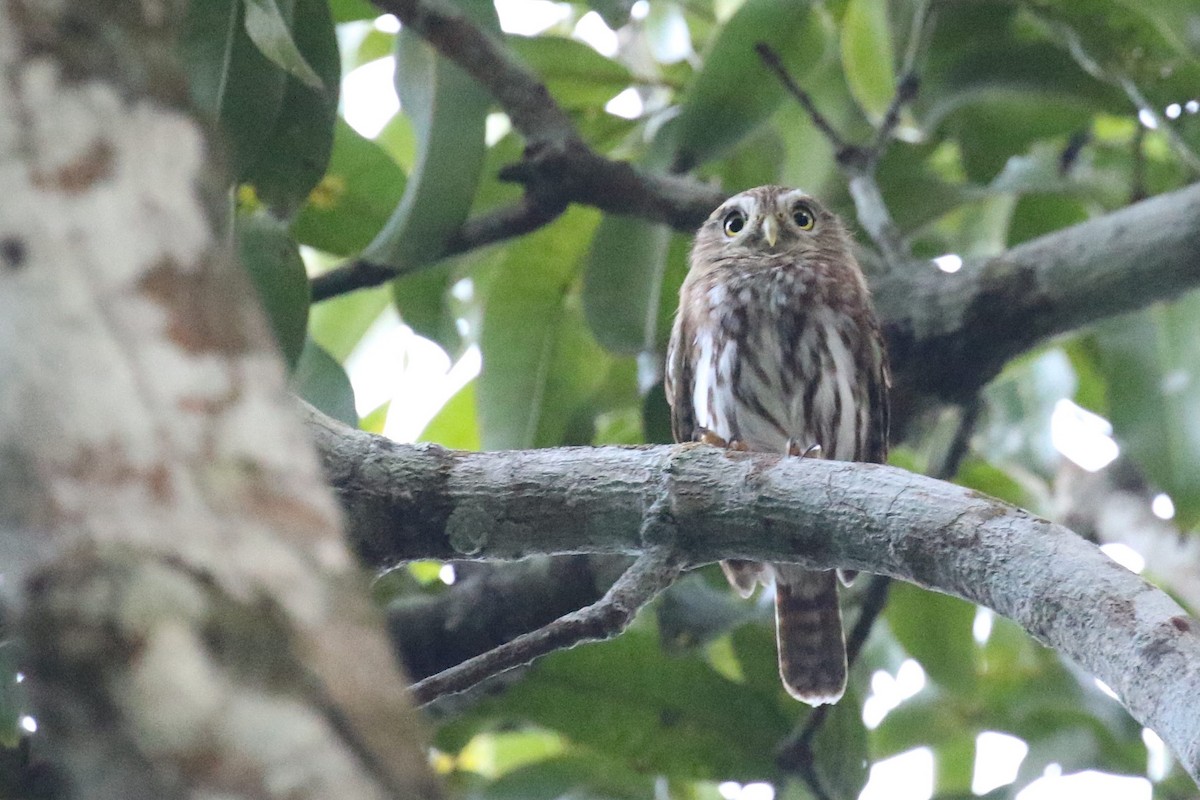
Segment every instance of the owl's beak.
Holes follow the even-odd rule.
[[[767,215],[763,217],[761,227],[762,234],[769,247],[774,247],[776,243],[779,229],[777,220],[774,215]]]

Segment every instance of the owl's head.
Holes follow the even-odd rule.
[[[715,210],[697,232],[693,254],[715,264],[742,256],[761,256],[780,255],[800,258],[811,255],[841,256],[849,247],[848,238],[839,218],[802,190],[770,185],[753,188],[733,196]]]

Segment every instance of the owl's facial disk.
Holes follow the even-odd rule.
[[[720,230],[727,246],[763,250],[787,249],[798,245],[802,247],[806,238],[812,235],[817,224],[818,213],[812,199],[799,189],[781,193],[765,202],[751,193],[745,193],[730,199],[714,213],[712,219]]]

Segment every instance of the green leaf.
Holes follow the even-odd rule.
[[[442,257],[448,237],[458,230],[469,211],[479,183],[487,150],[484,137],[486,119],[491,101],[488,93],[463,70],[440,55],[411,29],[405,27],[396,38],[396,87],[405,116],[409,119],[417,140],[417,154],[402,199],[381,232],[364,252],[365,259],[410,270]],[[491,0],[463,0],[459,4],[463,11],[485,30],[499,33],[499,22]]]
[[[832,709],[814,738],[812,745],[815,768],[823,786],[827,788],[833,797],[848,798],[857,798],[867,782],[869,756],[867,731],[862,719],[862,702],[854,686],[849,685],[846,694]]]
[[[438,412],[418,437],[418,441],[437,443],[452,449],[477,451],[481,446],[476,410],[475,381],[471,381],[452,396]]]
[[[937,746],[953,743],[973,734],[976,725],[961,718],[958,706],[951,702],[948,694],[934,687],[927,687],[916,696],[906,701],[889,713],[878,727],[869,733],[870,749],[875,759],[884,759],[919,746]]]
[[[1108,69],[1156,81],[1168,75],[1154,75],[1154,66],[1165,63],[1181,66],[1200,55],[1200,43],[1194,35],[1188,36],[1200,18],[1195,5],[1174,0],[1077,0],[1071,3],[1043,4],[1036,10],[1039,15],[1065,25],[1078,35],[1088,53]],[[1131,50],[1139,51],[1136,59],[1121,58]]]
[[[485,299],[481,333],[482,369],[476,388],[483,449],[489,450],[522,448],[560,444],[573,411],[602,380],[608,359],[587,333],[578,307],[567,294],[575,278],[583,243],[598,222],[596,212],[575,207],[555,223],[508,246],[490,282]]]
[[[972,633],[975,611],[974,605],[950,596],[923,590],[909,584],[897,583],[891,591],[886,612],[888,624],[896,638],[910,655],[919,661],[932,680],[948,689],[966,694],[973,690],[976,683],[976,647]]]
[[[404,276],[392,282],[393,302],[400,314],[402,321],[420,335],[440,344],[450,354],[456,353],[459,348],[460,337],[456,329],[455,320],[447,305],[447,295],[454,281],[452,264],[447,260],[430,267]]]
[[[520,730],[497,731],[474,737],[458,756],[464,761],[478,763],[481,772],[490,776],[497,777],[563,754],[565,747],[564,738],[552,732],[531,728]]]
[[[361,290],[331,298],[315,305],[310,310],[309,336],[339,363],[344,362],[371,326],[388,306],[391,300],[389,287],[381,286]]]
[[[589,644],[556,653],[536,663],[524,679],[507,690],[503,696],[482,701],[469,716],[452,725],[448,732],[480,724],[481,719],[523,721],[562,733],[576,743],[620,760],[645,774],[660,774],[672,778],[746,781],[770,779],[778,775],[772,752],[790,728],[790,717],[777,702],[775,692],[765,694],[721,677],[697,655],[665,657],[652,633],[634,629],[608,642]]]
[[[995,465],[975,456],[970,456],[964,459],[953,482],[1024,508],[1031,507],[1036,501],[1018,480]]]
[[[244,26],[247,34],[262,53],[273,63],[314,90],[321,91],[323,87],[322,79],[305,58],[294,40],[290,29],[291,3],[285,3],[283,10],[275,0],[245,0]]]
[[[325,173],[333,143],[340,79],[340,63],[333,23],[326,0],[294,0],[294,45],[319,75],[319,83],[315,86],[289,73],[281,111],[276,119],[274,129],[260,158],[251,167],[245,177],[255,185],[260,199],[281,217],[291,217]]]
[[[936,784],[941,796],[951,796],[970,797],[976,757],[976,743],[973,736],[961,736],[943,743],[935,749]]]
[[[1089,218],[1088,208],[1081,200],[1067,196],[1047,194],[1028,194],[1021,197],[1015,205],[1009,227],[1008,242],[1010,247],[1037,237],[1083,221]]]
[[[1195,33],[1200,17],[1195,6],[1170,0],[1118,0],[1119,5],[1125,6],[1135,13],[1141,14],[1152,23],[1160,36],[1173,47],[1178,54],[1200,57],[1200,44]]]
[[[654,781],[650,776],[639,774],[617,760],[587,752],[586,754],[566,755],[545,759],[517,769],[502,776],[480,792],[479,796],[485,800],[564,800],[571,797],[580,800],[643,800],[654,795]]]
[[[1071,367],[1076,377],[1077,385],[1073,398],[1076,403],[1082,407],[1106,418],[1110,418],[1107,401],[1109,390],[1107,379],[1100,369],[1095,337],[1090,334],[1078,336],[1064,342],[1063,348],[1069,359]]]
[[[1076,388],[1076,378],[1069,359],[1060,348],[1052,347],[1013,360],[985,389],[983,394],[987,409],[983,425],[976,431],[977,449],[987,454],[992,463],[1005,466],[1011,474],[1016,474],[1011,467],[1019,465],[1021,472],[1033,479],[1039,474],[1049,477],[1059,468],[1061,457],[1048,436],[1053,412],[1060,399],[1073,396]]]
[[[679,304],[679,292],[689,270],[689,256],[692,240],[690,236],[675,234],[670,241],[663,277],[662,289],[660,293],[655,344],[658,352],[665,354],[674,320]]]
[[[773,619],[768,614],[758,622],[743,625],[734,630],[731,636],[731,641],[744,682],[747,686],[765,694],[771,694],[789,704],[796,703],[784,693],[778,667],[777,649]]]
[[[343,54],[344,58],[349,57],[349,61],[343,63],[343,69],[348,71],[371,62],[391,56],[394,52],[396,34],[382,31],[372,25],[364,34],[356,49],[347,54]]]
[[[655,609],[660,636],[665,647],[673,652],[694,648],[730,631],[758,614],[756,606],[737,597],[726,588],[713,587],[699,575],[691,574],[677,582],[663,592]]]
[[[642,425],[645,444],[670,444],[674,442],[671,424],[669,405],[665,397],[663,383],[658,381],[646,394],[642,403]]]
[[[357,416],[353,389],[343,367],[310,338],[305,346],[291,380],[292,389],[303,399],[327,415],[357,429],[359,421]]]
[[[406,182],[404,172],[378,144],[363,137],[340,118],[335,125],[331,160],[325,175],[296,220],[294,231],[299,241],[329,253],[348,256],[361,251],[383,227],[403,194]]]
[[[275,127],[285,92],[286,74],[270,62],[250,40],[243,27],[243,0],[207,0],[203,2],[188,3],[180,41],[181,53],[193,102],[200,111],[209,115],[218,123],[229,148],[230,170],[237,180],[259,158]]]
[[[596,429],[592,444],[597,445],[636,445],[644,443],[644,439],[640,406],[602,412],[596,416],[595,423]]]
[[[295,242],[284,223],[265,213],[238,215],[235,228],[241,260],[254,285],[268,317],[277,342],[291,368],[295,369],[305,347],[305,337],[310,299],[309,281]]]
[[[1038,139],[1055,136],[1065,137],[1087,126],[1093,109],[1078,95],[1065,92],[1040,92],[1028,89],[1008,88],[991,88],[973,93],[972,103],[962,108],[948,121],[956,132],[962,144],[963,163],[969,178],[977,182],[986,182],[999,174],[1011,156],[1025,151]]]
[[[334,21],[338,23],[360,20],[373,19],[381,14],[379,10],[367,0],[330,0],[329,5]]]
[[[896,79],[893,66],[894,57],[887,0],[850,0],[842,18],[841,39],[841,56],[847,82],[855,98],[868,116],[877,122],[882,119],[896,91]]]
[[[1096,337],[1100,368],[1108,382],[1108,405],[1117,440],[1124,451],[1143,469],[1156,488],[1169,494],[1175,505],[1177,524],[1186,529],[1200,525],[1200,326],[1200,293],[1194,292],[1175,302],[1100,324]]]
[[[588,0],[587,5],[597,12],[611,29],[618,30],[630,20],[630,13],[634,4],[634,0]]]
[[[826,49],[826,31],[821,12],[808,3],[791,0],[748,0],[720,30],[704,58],[704,65],[684,93],[678,120],[677,143],[674,171],[685,171],[714,157],[736,143],[773,113],[785,96],[785,92],[775,75],[764,66],[755,50],[756,43],[765,42],[777,52],[792,75],[804,75],[823,57]]]
[[[585,267],[582,299],[586,318],[591,330],[601,344],[613,352],[627,354],[654,351],[662,284],[672,232],[667,226],[632,217],[606,216],[599,225],[593,238]]]
[[[381,435],[385,426],[390,407],[390,400],[383,403],[373,411],[362,417],[359,422],[359,429],[363,431]]]
[[[630,73],[624,65],[605,57],[583,42],[559,36],[545,35],[532,37],[511,35],[505,38],[506,45],[539,75],[559,104],[565,108],[586,108],[603,107],[607,101],[626,88],[634,81]]]
[[[717,177],[723,186],[736,187],[747,187],[780,183],[780,175],[787,157],[787,149],[777,123],[760,126],[745,137],[723,158],[697,170],[699,175],[706,177],[711,173]],[[785,110],[781,109],[776,114],[773,123],[785,115]],[[793,131],[788,131],[786,135],[791,136]]]

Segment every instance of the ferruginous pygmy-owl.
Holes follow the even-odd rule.
[[[697,232],[668,351],[666,389],[676,441],[704,440],[749,450],[883,463],[887,456],[889,372],[885,347],[864,277],[852,252],[850,238],[839,218],[801,190],[766,185],[736,195],[717,208]],[[809,571],[795,565],[729,560],[721,563],[728,580],[743,597],[750,596],[757,582],[774,583],[780,676],[789,694],[812,705],[836,702],[845,691],[846,653],[834,571]]]

